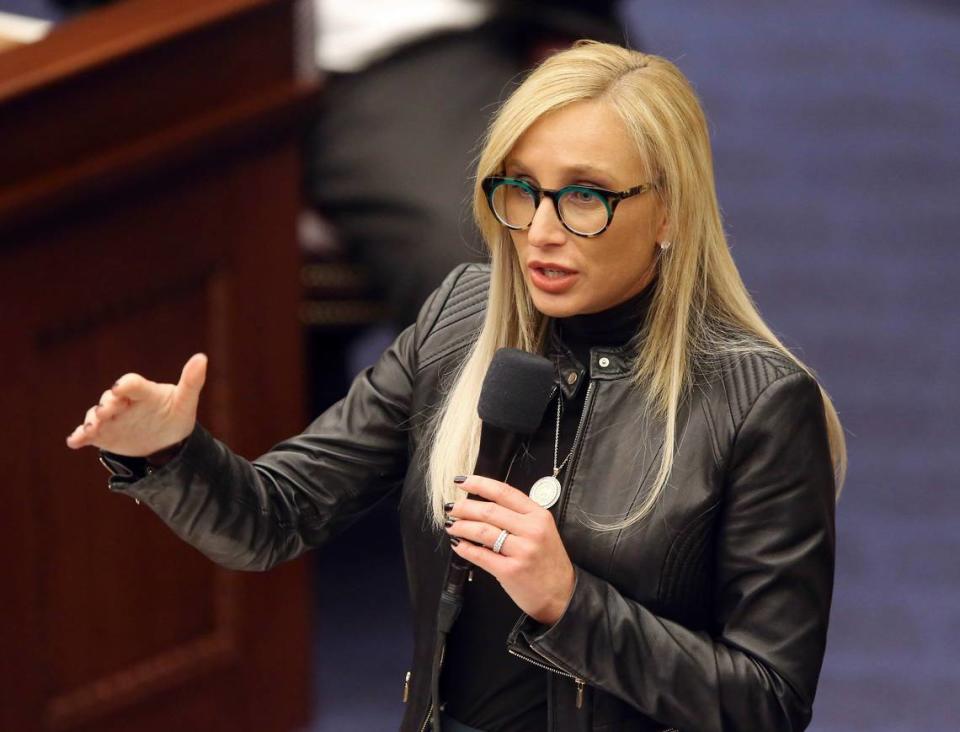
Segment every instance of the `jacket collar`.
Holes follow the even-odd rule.
[[[572,327],[581,340],[596,327],[598,341],[607,337],[620,342],[634,327],[639,328],[646,318],[646,314],[653,299],[658,281],[656,277],[640,294],[600,314],[574,317],[561,322],[555,319],[549,321],[547,355],[554,361],[556,369],[555,382],[567,400],[575,397],[588,374],[591,380],[615,380],[628,376],[631,372],[632,359],[639,345],[636,338],[618,345],[597,345],[589,348],[588,363],[584,364],[561,337],[561,328]]]
[[[630,344],[619,347],[594,347],[590,349],[590,364],[582,364],[560,338],[556,322],[551,320],[549,328],[548,353],[556,368],[555,382],[568,400],[576,396],[582,383],[586,381],[585,376],[589,375],[589,379],[602,380],[614,380],[628,376],[631,372],[631,364],[633,349]]]

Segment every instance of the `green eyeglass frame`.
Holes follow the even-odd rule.
[[[494,200],[494,193],[502,184],[517,186],[525,190],[533,197],[534,213],[538,210],[543,197],[549,198],[552,202],[559,221],[570,232],[581,237],[592,238],[600,235],[606,231],[612,221],[615,210],[622,200],[647,192],[654,187],[654,183],[646,183],[619,192],[593,186],[575,184],[552,190],[541,188],[527,180],[501,176],[489,176],[482,181],[481,185],[491,212],[503,225],[512,230],[527,230],[532,222],[522,226],[508,223],[496,208]],[[564,220],[560,204],[561,196],[570,193],[580,192],[597,197],[603,204],[606,209],[606,223],[597,231],[590,233],[584,233],[573,228]]]

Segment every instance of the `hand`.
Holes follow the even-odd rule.
[[[179,382],[175,385],[158,383],[148,380],[136,373],[125,374],[103,393],[98,404],[88,410],[83,423],[67,437],[66,443],[71,449],[93,446],[121,455],[136,457],[148,456],[181,441],[190,435],[195,425],[200,392],[205,382],[207,357],[199,353],[192,356],[183,368]]]
[[[505,483],[478,476],[471,476],[457,487],[489,500],[481,501],[466,498],[455,502],[448,514],[458,519],[446,529],[449,535],[469,540],[460,542],[452,548],[459,556],[494,575],[504,589],[523,612],[540,623],[551,625],[559,619],[572,596],[576,573],[563,545],[552,514],[520,491]],[[498,554],[490,550],[503,528],[510,533]]]

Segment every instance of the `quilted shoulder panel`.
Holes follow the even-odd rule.
[[[434,298],[428,313],[428,322],[422,331],[423,335],[419,350],[419,365],[423,368],[468,345],[478,336],[486,306],[490,274],[489,265],[472,263],[458,266],[446,279]]]
[[[771,384],[786,376],[802,370],[797,364],[785,355],[778,353],[758,352],[741,354],[723,369],[723,384],[727,397],[730,414],[733,425],[741,424],[752,406],[761,393]]]

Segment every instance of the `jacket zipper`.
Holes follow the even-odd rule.
[[[579,447],[584,427],[590,410],[592,406],[592,400],[595,383],[592,379],[587,388],[584,405],[572,446],[573,458],[564,481],[564,495],[557,521],[559,527],[566,509],[568,498],[567,486],[574,471],[578,456],[576,452]],[[557,668],[552,662],[548,665],[508,646],[508,652],[517,657],[543,669],[559,675],[567,677],[573,680],[577,688],[576,701],[576,709],[582,708],[584,693],[585,681],[575,675]],[[549,662],[550,660],[531,646],[532,650]]]
[[[409,697],[410,682],[412,673],[412,671],[408,670],[405,675],[403,691],[403,702],[404,704],[408,703]],[[424,732],[431,718],[433,707],[432,699],[428,704],[428,708],[423,722],[420,728],[420,732]]]
[[[591,380],[588,385],[583,409],[572,447],[571,463],[568,468],[563,482],[561,506],[557,518],[558,531],[563,523],[569,499],[569,484],[578,465],[579,459],[579,449],[583,431],[590,412],[592,408],[593,394],[595,386],[595,381]]]
[[[585,681],[575,675],[557,668],[552,665],[548,665],[542,662],[531,658],[525,654],[517,651],[512,648],[508,648],[508,652],[517,657],[543,669],[562,676],[568,677],[574,681],[577,689],[576,705],[577,710],[582,707],[585,685]]]

